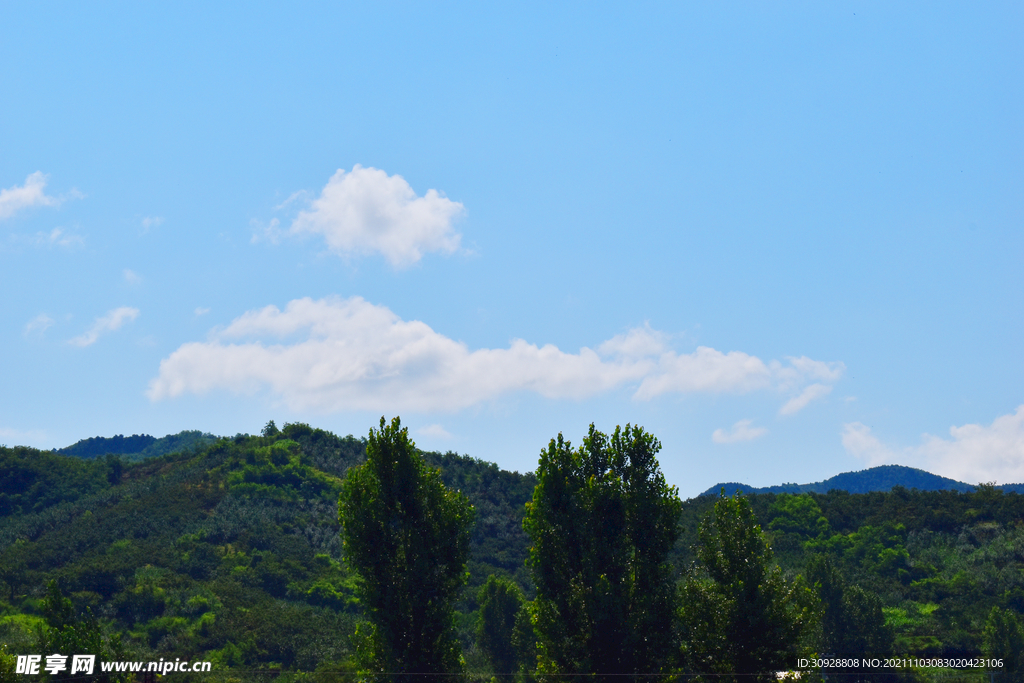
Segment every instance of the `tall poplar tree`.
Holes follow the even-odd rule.
[[[528,666],[529,646],[533,645],[532,632],[528,621],[529,615],[521,590],[513,581],[492,574],[479,592],[480,615],[477,630],[477,644],[487,657],[495,674],[504,675],[518,673],[523,666]],[[521,642],[529,637],[530,643]]]
[[[533,605],[538,651],[538,672],[562,674],[647,674],[668,671],[673,646],[674,584],[667,556],[677,537],[681,504],[676,489],[667,485],[655,457],[661,444],[641,427],[628,425],[623,429],[617,427],[610,437],[591,427],[580,448],[575,448],[559,434],[540,455],[535,492],[523,525],[531,540],[529,563],[538,593]]]
[[[359,648],[360,666],[367,672],[403,675],[394,679],[404,682],[435,680],[433,674],[458,672],[464,667],[454,627],[453,604],[464,582],[474,510],[465,495],[445,488],[438,469],[428,468],[396,416],[388,426],[382,416],[379,430],[370,430],[365,464],[350,469],[341,489],[339,511],[346,563],[361,576],[360,598],[369,619],[369,632]]]

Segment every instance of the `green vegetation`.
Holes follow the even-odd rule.
[[[731,680],[771,680],[775,671],[790,669],[806,643],[802,641],[814,617],[814,599],[801,579],[787,581],[773,559],[773,554],[747,500],[737,495],[732,498],[721,497],[699,527],[698,566],[684,582],[681,620],[683,628],[683,660],[688,671],[697,674],[711,674]]]
[[[658,673],[669,670],[673,651],[672,624],[676,594],[667,556],[676,539],[680,503],[676,490],[666,484],[655,457],[661,445],[639,427],[616,428],[610,437],[591,427],[581,446],[575,449],[559,435],[540,456],[536,488],[524,524],[532,544],[529,561],[537,592],[532,609],[537,639],[539,672],[557,674],[613,674]]]
[[[586,654],[589,642],[626,642],[641,630],[669,656],[628,663],[616,653],[597,653],[593,670],[640,670],[693,673],[790,668],[797,653],[1004,658],[1008,669],[1024,670],[1024,497],[983,485],[970,492],[894,489],[890,492],[757,494],[742,498],[701,497],[680,503],[658,474],[655,439],[633,427],[607,437],[594,429],[579,449],[557,440],[547,449],[538,475],[513,473],[463,455],[416,452],[395,423],[373,432],[374,450],[405,454],[402,469],[429,488],[435,501],[468,499],[475,511],[472,527],[437,525],[454,563],[438,563],[438,586],[452,588],[437,605],[446,635],[441,651],[463,655],[465,676],[489,679],[493,673],[515,673],[525,680],[561,664],[555,645],[563,615],[590,624],[566,650]],[[41,645],[64,648],[63,636],[111,656],[120,649],[127,660],[212,659],[215,670],[203,680],[329,681],[333,672],[368,670],[364,634],[371,633],[371,602],[355,551],[343,548],[338,502],[345,487],[366,483],[365,467],[348,472],[367,461],[368,439],[337,436],[303,424],[290,424],[132,461],[122,454],[83,458],[27,448],[0,448],[0,681],[13,679],[13,655],[40,652]],[[542,588],[563,579],[575,592],[563,610],[560,592]],[[532,544],[523,526],[531,502],[530,534],[566,534]],[[565,567],[566,579],[544,577],[544,567]],[[958,672],[961,679],[983,681],[982,672]],[[397,530],[426,527],[394,518]],[[431,551],[423,534],[412,554]]]
[[[533,633],[529,611],[520,588],[510,580],[491,575],[479,593],[480,615],[477,631],[477,643],[489,661],[491,670],[499,675],[519,673],[531,667],[535,648],[532,647]]]
[[[365,463],[350,470],[342,488],[339,507],[346,562],[359,575],[358,594],[368,619],[366,641],[360,651],[359,664],[362,671],[404,675],[399,680],[430,681],[433,674],[458,672],[464,667],[454,627],[453,603],[464,581],[473,508],[465,496],[444,486],[437,471],[426,466],[397,417],[388,426],[382,416],[379,430],[371,430]]]
[[[47,586],[46,594],[40,606],[47,625],[37,631],[36,651],[40,653],[83,654],[95,655],[97,661],[125,660],[125,652],[121,645],[120,634],[105,638],[96,620],[88,608],[84,614],[77,614],[72,602],[62,594],[55,580],[51,580]],[[127,683],[130,674],[104,673],[94,670],[94,680],[103,683]],[[82,678],[80,673],[72,673],[70,666],[64,671],[50,676],[50,680],[76,680]]]
[[[158,438],[148,435],[133,435],[129,437],[118,435],[111,437],[91,437],[59,450],[60,454],[86,459],[90,459],[110,455],[119,455],[121,459],[133,462],[170,453],[201,448],[213,443],[218,439],[214,435],[193,430]]]

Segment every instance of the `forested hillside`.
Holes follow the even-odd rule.
[[[303,425],[288,425],[281,431],[265,430],[267,436],[224,438],[206,449],[188,450],[131,464],[109,457],[87,460],[23,447],[0,449],[0,577],[3,593],[0,639],[13,652],[32,652],[35,627],[43,624],[40,605],[47,583],[54,578],[79,611],[92,610],[107,631],[123,633],[129,653],[143,659],[175,656],[210,659],[224,667],[256,667],[312,670],[319,666],[344,667],[351,652],[350,637],[360,616],[353,577],[342,563],[337,504],[341,481],[349,467],[365,459],[365,439],[343,438]],[[428,463],[442,467],[444,482],[469,494],[477,511],[466,598],[460,605],[465,640],[471,643],[477,589],[491,573],[506,574],[527,585],[522,510],[533,491],[533,476],[501,471],[497,466],[454,454],[426,453]]]
[[[983,652],[985,627],[994,607],[1024,614],[1024,497],[982,485],[973,493],[910,490],[899,487],[887,493],[850,494],[836,489],[826,494],[757,494],[749,496],[754,512],[772,540],[776,560],[789,575],[805,573],[811,558],[822,554],[833,558],[846,580],[879,597],[887,624],[892,628],[898,652],[920,655],[966,656]],[[698,522],[714,504],[714,498],[703,496],[685,502],[682,518],[683,540],[678,547],[677,563],[683,568],[695,559],[691,547],[696,542]]]
[[[52,582],[72,603],[78,624],[120,639],[126,658],[213,660],[215,679],[255,680],[257,672],[349,671],[355,666],[353,637],[363,617],[357,579],[343,559],[337,501],[348,469],[366,459],[366,440],[291,423],[279,431],[271,422],[260,436],[242,435],[131,463],[113,456],[85,459],[22,447],[0,449],[0,640],[11,653],[37,652],[39,631],[48,625],[47,586]],[[809,652],[882,643],[888,654],[973,656],[1020,644],[1018,617],[1024,610],[1024,498],[984,486],[971,493],[896,489],[889,493],[763,494],[749,496],[749,507],[771,546],[765,561],[777,562],[786,585],[806,587],[812,619],[791,648]],[[538,479],[458,454],[423,453],[427,465],[440,468],[443,484],[466,495],[474,508],[466,586],[456,607],[456,627],[469,673],[495,670],[477,643],[481,591],[491,575],[509,578],[528,601],[536,595],[527,564],[529,541],[522,520]],[[679,537],[670,555],[676,579],[696,596],[710,584],[700,548],[711,537],[699,531],[718,499],[704,496],[681,503]],[[862,631],[829,641],[823,625],[840,610],[860,610]],[[842,603],[829,609],[827,588]],[[741,519],[743,506],[729,508]]]

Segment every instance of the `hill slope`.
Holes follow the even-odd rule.
[[[125,464],[116,456],[87,459],[27,448],[0,448],[0,643],[13,652],[32,652],[41,616],[40,599],[48,581],[56,580],[79,612],[90,608],[107,634],[123,634],[130,659],[201,659],[214,661],[215,680],[258,680],[257,671],[295,682],[318,667],[344,671],[351,666],[353,635],[364,617],[356,592],[357,580],[343,563],[337,511],[338,490],[349,468],[364,461],[366,441],[295,424],[269,436],[224,438],[209,446]],[[899,468],[875,468],[903,483],[892,492],[768,493],[750,495],[751,507],[768,535],[780,567],[789,577],[802,573],[812,555],[829,554],[848,579],[878,597],[901,654],[978,656],[987,620],[995,607],[1024,613],[1024,497],[981,485],[974,491],[908,489]],[[476,509],[466,589],[458,606],[457,624],[470,671],[489,672],[473,637],[478,614],[476,591],[491,573],[512,577],[530,597],[532,590],[525,564],[529,548],[521,521],[535,484],[534,475],[503,471],[495,465],[453,453],[423,453],[447,485],[465,492]],[[671,558],[681,578],[694,563],[699,524],[716,502],[710,495],[684,502],[679,540]]]
[[[206,447],[218,440],[216,436],[196,430],[188,430],[160,438],[145,434],[128,436],[118,435],[111,437],[93,437],[81,440],[55,452],[65,455],[86,459],[92,459],[111,454],[121,456],[124,460],[135,461],[190,449]]]
[[[717,484],[704,491],[701,496],[718,495],[724,487],[726,495],[733,495],[738,489],[748,494],[763,493],[826,493],[831,490],[839,490],[851,493],[867,493],[881,491],[889,491],[898,486],[923,491],[936,491],[945,490],[965,493],[975,490],[975,486],[937,475],[915,468],[898,465],[886,465],[855,472],[842,473],[820,482],[805,484],[791,483],[759,488],[735,482]],[[1006,492],[1024,493],[1024,484],[1008,484],[997,487]]]

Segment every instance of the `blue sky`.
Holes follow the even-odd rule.
[[[4,5],[0,27],[0,274],[2,288],[0,442],[51,448],[92,436],[200,429],[218,434],[256,433],[269,418],[364,436],[382,415],[400,415],[422,448],[459,451],[520,471],[534,468],[538,453],[558,431],[577,442],[590,424],[639,423],[660,438],[665,475],[689,497],[722,480],[760,485],[814,480],[880,463],[908,464],[969,481],[1024,482],[1024,200],[1023,11],[1018,3],[706,3],[649,4],[401,3]]]

